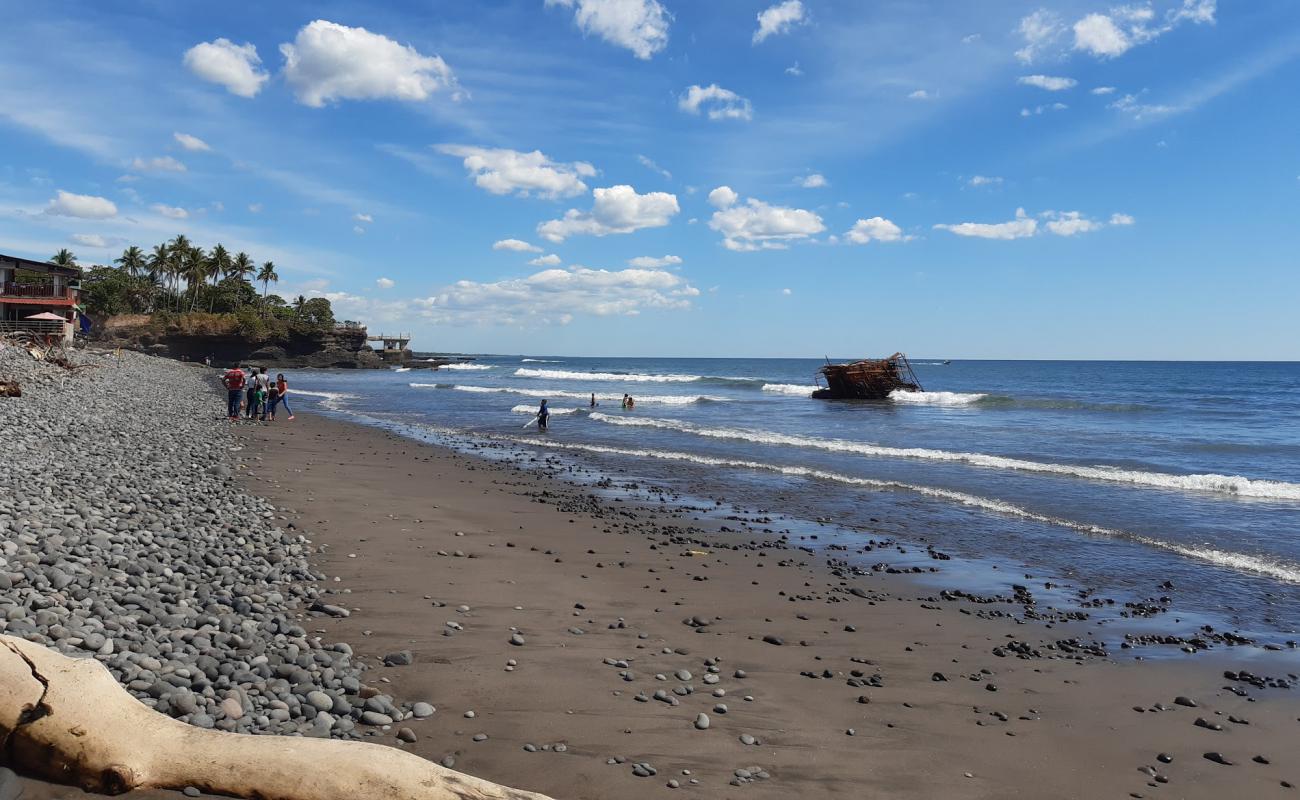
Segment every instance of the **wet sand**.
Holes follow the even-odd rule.
[[[1293,797],[1300,772],[1293,756],[1300,739],[1300,704],[1289,690],[1264,689],[1225,679],[1224,670],[1281,676],[1297,671],[1295,656],[1240,649],[1137,663],[1128,650],[1103,658],[1073,658],[1047,648],[1058,640],[1093,638],[1087,625],[979,618],[980,605],[948,599],[902,575],[835,576],[822,556],[782,544],[778,536],[732,531],[643,503],[598,501],[585,491],[512,466],[464,456],[370,428],[303,413],[292,423],[238,429],[248,448],[248,487],[290,511],[286,516],[321,549],[315,560],[350,617],[315,616],[308,628],[352,644],[373,669],[368,682],[401,700],[426,701],[438,709],[430,719],[402,721],[373,738],[492,780],[565,798],[662,797],[670,782],[709,797]],[[410,666],[382,667],[383,656],[405,649],[414,655]],[[411,745],[396,739],[404,726],[416,735]],[[637,762],[651,765],[654,775],[634,775]],[[768,775],[737,780],[737,769]],[[1208,760],[1206,753],[1220,753],[1231,766]],[[1026,646],[1044,657],[1016,657]]]

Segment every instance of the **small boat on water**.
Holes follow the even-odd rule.
[[[843,364],[832,364],[827,358],[827,364],[818,370],[817,383],[824,386],[811,393],[814,399],[861,399],[878,400],[887,398],[891,392],[898,390],[919,392],[923,390],[904,354],[896,353],[886,358],[861,360]]]

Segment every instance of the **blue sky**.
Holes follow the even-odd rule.
[[[86,264],[109,262],[127,244],[151,245],[180,233],[278,264],[281,295],[328,295],[341,316],[414,333],[416,349],[582,355],[818,356],[826,352],[988,358],[1300,358],[1300,102],[1300,5],[1284,0],[1216,5],[1215,1],[946,3],[737,0],[430,0],[418,3],[5,3],[0,40],[0,251],[43,259],[66,245]]]

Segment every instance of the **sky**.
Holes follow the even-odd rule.
[[[328,296],[340,317],[413,334],[416,350],[571,355],[796,357],[836,354],[977,358],[1300,359],[1300,5],[1291,0],[1103,2],[861,2],[857,0],[456,0],[189,4],[155,1],[0,3],[0,252],[42,259],[67,246],[84,265],[110,263],[128,244],[147,248],[178,234],[276,263],[281,296]]]

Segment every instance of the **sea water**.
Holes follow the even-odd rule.
[[[819,401],[810,398],[819,361],[796,359],[619,359],[532,355],[479,357],[471,364],[435,370],[296,373],[292,383],[303,403],[368,420],[438,431],[452,440],[504,442],[615,474],[656,482],[693,497],[716,498],[805,520],[829,520],[858,536],[927,542],[957,556],[1097,590],[1125,600],[1173,594],[1178,609],[1271,641],[1285,641],[1300,624],[1300,363],[912,361],[925,393],[896,393],[883,401]],[[555,416],[548,432],[523,427],[546,398]],[[624,393],[636,399],[633,411],[620,407]]]

